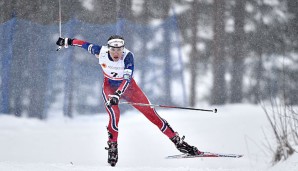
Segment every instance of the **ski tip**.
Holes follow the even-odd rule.
[[[226,155],[224,153],[222,157],[227,157],[236,158],[240,158],[244,156],[240,154],[230,154]]]
[[[241,154],[224,154],[218,153],[204,152],[200,153],[202,154],[196,155],[181,154],[177,155],[167,156],[166,159],[175,159],[192,158],[203,158],[201,157],[206,158],[204,157],[211,158],[215,157],[234,158],[240,158],[244,156]]]

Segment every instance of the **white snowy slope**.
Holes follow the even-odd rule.
[[[191,144],[197,146],[200,150],[214,152],[244,154],[243,158],[207,158],[185,159],[164,159],[169,155],[179,154],[170,140],[165,136],[141,114],[135,110],[125,113],[121,118],[119,128],[120,132],[119,139],[119,161],[114,169],[107,164],[107,151],[103,149],[106,145],[107,136],[106,127],[108,119],[106,114],[95,116],[91,116],[77,117],[72,120],[62,118],[51,118],[47,121],[42,121],[30,119],[20,118],[4,115],[0,115],[0,171],[66,171],[70,170],[81,171],[107,171],[111,170],[116,171],[183,171],[210,170],[288,170],[298,170],[298,157],[296,153],[287,161],[279,164],[273,167],[270,164],[271,157],[264,146],[266,143],[264,133],[266,134],[267,138],[271,137],[270,128],[261,107],[250,105],[230,105],[226,106],[218,107],[218,114],[204,112],[200,112],[181,110],[158,110],[160,116],[166,119],[174,129],[182,135],[186,135],[186,141]]]

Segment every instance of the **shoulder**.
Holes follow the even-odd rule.
[[[97,55],[96,53],[96,57],[98,58],[105,57],[108,53],[108,47],[106,46],[101,46],[100,51],[99,51]]]
[[[133,53],[128,50],[125,52],[124,63],[127,69],[128,68],[129,68],[133,70],[134,61],[134,57]]]
[[[128,58],[132,58],[133,59],[134,58],[134,54],[129,50],[125,48],[124,51],[124,59]]]
[[[103,52],[107,53],[108,51],[108,46],[101,46],[101,51],[99,52]]]

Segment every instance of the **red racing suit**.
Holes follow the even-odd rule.
[[[137,84],[133,78],[134,66],[134,55],[128,49],[124,48],[123,54],[121,58],[117,61],[113,61],[108,51],[108,47],[96,45],[91,43],[76,39],[74,39],[72,43],[73,46],[79,46],[85,49],[90,53],[96,56],[98,59],[104,75],[104,80],[102,89],[102,93],[105,104],[109,100],[109,96],[108,96],[120,91],[120,100],[123,99],[128,102],[150,104],[149,100]],[[143,115],[159,128],[164,134],[170,138],[174,137],[176,134],[166,121],[158,115],[154,108],[147,106],[133,106],[133,107],[140,111]],[[109,123],[107,128],[109,133],[109,142],[117,142],[118,136],[118,125],[120,117],[120,111],[118,105],[114,105],[110,107],[105,106],[107,111],[109,115]]]

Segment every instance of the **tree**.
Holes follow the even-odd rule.
[[[0,23],[1,23],[5,22],[13,17],[12,14],[13,16],[13,6],[15,2],[15,0],[10,1],[4,0],[0,0]]]
[[[99,23],[115,23],[117,20],[117,1],[115,0],[102,0],[100,4],[99,5],[99,9],[96,11],[98,12],[100,16],[99,17]]]
[[[197,9],[199,9],[199,2],[195,0],[192,2],[191,9],[191,32],[192,36],[191,37],[191,44],[190,63],[191,78],[190,87],[190,105],[193,106],[196,104],[197,91],[196,90],[197,86],[197,82],[198,68],[197,68],[199,60],[199,52],[197,48],[198,36],[198,14]]]
[[[231,98],[231,103],[239,103],[242,101],[243,95],[243,77],[245,69],[244,66],[244,56],[245,58],[244,49],[243,50],[244,46],[245,39],[244,41],[245,35],[244,29],[245,11],[245,7],[246,1],[244,0],[236,0],[235,3],[236,3],[234,11],[234,21],[235,25],[234,28],[233,43],[232,66],[232,71],[231,76],[232,74],[231,87],[231,95],[230,100]]]
[[[298,38],[297,40],[298,34],[298,2],[295,0],[287,0],[287,3],[288,13],[290,16],[290,20],[287,26],[288,28],[287,33],[289,34],[288,37],[290,37],[291,42],[293,47],[293,50],[298,51]]]
[[[252,102],[257,103],[264,99],[269,99],[280,95],[284,91],[282,87],[287,86],[285,90],[290,92],[288,98],[293,97],[297,93],[287,84],[295,85],[296,78],[288,80],[285,82],[280,79],[282,74],[290,75],[292,67],[282,69],[280,65],[274,65],[270,67],[264,67],[266,63],[274,62],[282,57],[291,60],[289,57],[291,52],[291,48],[296,43],[292,43],[292,36],[288,35],[292,33],[289,23],[289,18],[285,16],[289,16],[288,12],[284,4],[286,3],[280,1],[272,4],[267,2],[266,0],[248,0],[246,1],[253,9],[247,12],[248,16],[247,18],[253,29],[246,33],[246,48],[255,60],[253,60],[251,74],[252,72],[251,85],[245,98],[252,99]],[[289,71],[283,72],[284,69]]]
[[[47,31],[43,30],[43,25],[57,23],[58,17],[58,1],[49,1],[45,0],[33,1],[31,0],[23,1],[17,0],[13,9],[16,17],[21,18],[26,20],[26,22],[22,22],[22,26],[26,26],[25,30],[18,28],[16,30],[15,44],[12,45],[13,47],[14,58],[12,66],[12,79],[11,83],[12,87],[12,93],[11,104],[14,110],[13,112],[20,116],[24,109],[27,109],[28,115],[30,117],[36,117],[42,119],[46,118],[45,104],[47,85],[47,77],[48,75],[47,64],[50,51],[48,47],[44,46],[37,46],[40,45],[44,45],[47,40],[48,40]],[[63,21],[66,21],[72,17],[74,17],[74,13],[79,7],[80,3],[77,1],[72,1],[66,0],[60,5],[63,11],[62,16]],[[24,104],[24,99],[28,99],[29,103]]]
[[[3,1],[1,0],[0,3],[0,23],[1,25],[0,30],[3,35],[2,36],[2,42],[0,49],[1,66],[0,87],[1,91],[0,92],[0,113],[11,113],[12,109],[10,103],[10,99],[12,95],[11,82],[11,76],[12,72],[11,71],[13,56],[12,48],[13,48],[12,42],[12,38],[14,33],[15,24],[15,20],[11,20],[14,14],[13,11],[13,4],[7,1]]]
[[[298,2],[294,0],[287,0],[287,5],[289,14],[291,17],[291,19],[287,25],[287,29],[285,31],[287,34],[288,39],[291,43],[286,45],[289,46],[287,49],[291,54],[293,52],[297,54],[298,50],[298,38],[297,40],[298,34]],[[298,104],[298,92],[297,88],[298,84],[298,76],[297,71],[298,73],[298,69],[297,67],[293,67],[288,69],[288,73],[289,83],[290,84],[287,90],[291,92],[288,93],[289,96],[290,102],[292,104]],[[297,58],[295,59],[296,58],[293,59],[289,58],[293,61],[293,65],[297,66],[298,62]],[[292,54],[288,55],[291,56],[291,55]]]
[[[163,98],[166,102],[168,104],[172,104],[172,97],[171,93],[172,89],[171,83],[172,67],[171,50],[170,43],[166,43],[171,41],[171,28],[167,28],[170,26],[165,26],[164,29],[164,40],[162,41],[166,42],[163,46],[165,62],[164,69],[163,74],[164,72],[164,88],[163,86],[164,91]],[[164,19],[169,17],[169,12],[171,4],[170,1],[162,1],[154,0],[152,6],[150,9],[151,16],[155,17],[156,18]]]
[[[132,0],[124,0],[117,2],[119,3],[119,7],[117,11],[118,15],[118,18],[132,19]]]
[[[214,0],[213,19],[214,20],[213,31],[214,36],[213,37],[213,59],[212,63],[213,75],[213,83],[211,104],[224,104],[226,101],[227,94],[226,87],[226,82],[225,78],[226,66],[225,55],[224,46],[225,24],[224,18],[225,4],[225,0]]]

